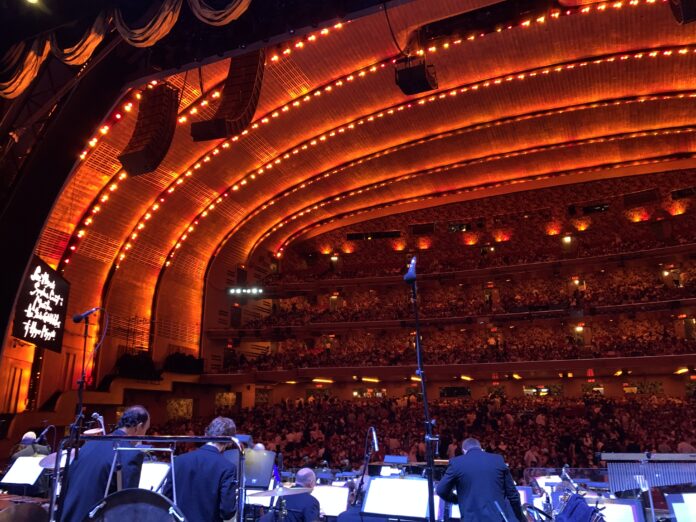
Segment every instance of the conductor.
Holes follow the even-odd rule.
[[[475,520],[479,522],[525,521],[520,502],[520,497],[515,487],[510,471],[501,456],[484,452],[478,439],[468,438],[463,443],[463,455],[452,459],[442,479],[437,486],[437,495],[449,502],[458,503],[462,520]],[[452,492],[456,487],[456,493]]]

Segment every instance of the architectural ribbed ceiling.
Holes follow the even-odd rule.
[[[202,316],[207,326],[216,327],[231,269],[254,258],[280,254],[290,241],[339,225],[343,219],[371,219],[375,214],[436,205],[474,188],[514,185],[510,190],[527,189],[524,182],[571,183],[591,173],[595,178],[622,175],[638,168],[647,173],[685,165],[696,149],[696,25],[677,25],[666,3],[636,0],[541,13],[488,34],[443,38],[426,43],[424,51],[437,72],[439,90],[407,98],[395,85],[392,61],[397,53],[383,11],[311,33],[267,50],[266,70],[258,110],[248,131],[227,141],[193,143],[189,123],[213,116],[229,63],[226,59],[195,71],[165,79],[183,90],[178,127],[169,153],[156,171],[133,179],[121,172],[117,157],[132,135],[138,107],[135,90],[119,102],[86,151],[57,202],[36,249],[41,258],[61,267],[72,285],[70,308],[78,310],[99,304],[111,311],[112,326],[107,343],[113,347],[136,341],[162,355],[174,345],[195,349],[199,346]],[[389,16],[400,45],[421,25],[482,7],[482,1],[413,0],[390,9]],[[108,371],[118,350],[105,347],[101,366]],[[78,330],[67,336],[68,349],[80,349]]]

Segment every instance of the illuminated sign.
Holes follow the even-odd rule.
[[[12,334],[16,338],[35,344],[39,347],[49,349],[56,352],[61,351],[68,299],[69,283],[47,264],[37,257],[33,256],[24,282],[19,293],[16,306]]]

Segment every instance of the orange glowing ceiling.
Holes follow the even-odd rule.
[[[397,52],[382,11],[310,33],[267,50],[267,65],[258,109],[249,130],[226,141],[194,143],[190,137],[190,123],[213,115],[229,62],[208,64],[200,70],[205,93],[200,92],[197,72],[181,73],[166,79],[183,90],[178,128],[170,152],[156,172],[132,179],[122,172],[116,158],[131,136],[137,111],[135,91],[120,102],[90,144],[55,206],[37,249],[42,258],[61,266],[76,289],[70,299],[75,310],[101,303],[117,318],[157,316],[158,326],[145,343],[198,344],[206,279],[216,293],[225,285],[225,271],[256,256],[276,255],[293,240],[348,220],[367,219],[381,213],[434,205],[470,190],[539,181],[568,183],[587,175],[614,177],[627,169],[666,170],[675,158],[689,158],[696,150],[696,25],[678,26],[665,2],[636,0],[592,5],[575,10],[544,12],[489,34],[429,41],[423,50],[436,69],[440,89],[408,98],[395,86],[392,62]],[[418,0],[390,8],[390,18],[401,46],[418,26],[486,5],[484,1]]]

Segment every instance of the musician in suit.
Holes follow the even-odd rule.
[[[194,451],[180,455],[174,461],[176,491],[176,503],[188,522],[218,522],[232,518],[236,511],[238,477],[236,465],[224,457],[223,452],[232,444],[216,443],[208,443]],[[211,437],[230,437],[236,435],[236,427],[233,420],[225,417],[217,417],[206,428],[205,435]],[[174,501],[173,486],[170,472],[164,488],[164,494]]]
[[[293,495],[289,495],[285,497],[285,506],[287,510],[287,515],[284,520],[287,522],[318,522],[320,515],[320,502],[309,492]],[[313,489],[316,485],[316,476],[313,470],[306,468],[302,468],[297,472],[294,487]],[[277,513],[268,513],[261,518],[259,522],[273,522],[280,518]],[[276,500],[276,507],[279,507],[280,500]]]
[[[468,438],[463,443],[463,455],[450,460],[449,465],[442,479],[437,486],[437,495],[449,502],[458,503],[463,521],[492,522],[500,522],[504,520],[511,522],[517,521],[522,522],[526,520],[522,512],[519,494],[516,489],[509,469],[500,455],[483,452],[479,440]],[[452,492],[456,487],[456,493]]]
[[[79,451],[78,456],[70,465],[66,483],[67,487],[62,498],[61,515],[59,519],[62,522],[82,522],[89,512],[104,498],[115,450],[113,441],[89,441]],[[145,436],[151,424],[149,414],[143,406],[132,406],[125,411],[119,421],[117,428],[111,435],[120,436]],[[137,451],[127,451],[118,453],[117,462],[120,468],[122,488],[137,488],[139,483],[143,454]],[[112,478],[112,493],[116,488],[117,478]]]

